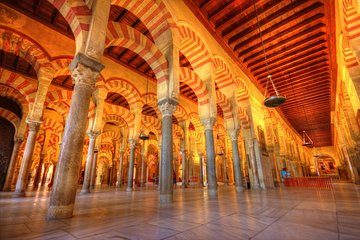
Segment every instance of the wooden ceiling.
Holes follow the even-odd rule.
[[[259,31],[260,27],[270,74],[280,94],[287,97],[286,103],[279,108],[280,112],[300,134],[305,130],[314,142],[315,146],[325,146],[332,145],[331,119],[330,114],[334,107],[334,93],[336,73],[335,36],[334,32],[335,26],[335,19],[334,1],[320,0],[226,0],[219,1],[210,0],[183,0],[187,5],[208,30],[261,91],[265,92],[268,75]],[[268,90],[271,95],[275,94],[270,84]]]
[[[318,147],[332,145],[332,139],[330,113],[334,106],[334,94],[336,70],[334,7],[334,1],[322,0],[211,0],[183,0],[196,16],[260,90],[264,91],[267,79],[267,73],[258,26],[260,26],[270,73],[280,93],[288,98],[286,103],[279,108],[280,112],[300,134],[304,129]],[[73,39],[71,29],[59,12],[45,0],[3,0],[5,4],[52,28],[68,37]],[[111,47],[105,50],[105,56],[150,77],[155,77],[149,65],[137,54],[129,50],[119,47]],[[115,6],[111,6],[109,20],[123,23],[132,26],[144,34],[152,41],[154,40],[146,27],[138,18],[125,9]],[[1,53],[1,66],[34,77],[34,71],[21,59]],[[68,77],[60,76],[53,84],[72,89],[72,84]],[[195,102],[194,94],[190,92],[188,87],[180,82],[180,93]],[[180,51],[179,56],[180,67],[192,68],[185,56]],[[151,116],[155,113],[146,107],[145,112]],[[274,93],[273,89],[269,87],[270,94]]]

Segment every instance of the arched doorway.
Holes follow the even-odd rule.
[[[315,157],[315,161],[316,167],[315,165],[318,175],[319,176],[329,176],[338,177],[339,175],[335,159],[334,159],[330,156],[326,154],[320,154],[320,155]]]
[[[15,132],[15,129],[11,122],[1,117],[0,118],[0,188],[2,191],[5,181],[8,167],[10,162],[14,142],[13,140]]]

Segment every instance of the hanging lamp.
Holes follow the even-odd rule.
[[[141,130],[139,137],[141,140],[147,140],[149,139],[149,135],[146,134],[142,131]],[[147,75],[146,82],[146,90],[145,101],[145,105],[147,105],[147,101],[148,89],[148,77]],[[146,118],[144,121],[145,125],[146,123]]]
[[[309,137],[305,130],[303,132],[303,142],[302,146],[304,146],[310,148],[314,147],[312,139]]]
[[[267,60],[267,58],[261,32],[260,27],[256,5],[256,1],[254,0],[254,5],[257,23],[257,25],[262,46],[262,49],[263,53],[267,71],[267,80],[265,92],[265,98],[264,102],[263,102],[266,107],[273,108],[277,107],[285,103],[286,99],[287,98],[282,95],[281,96],[276,88],[271,76]],[[269,81],[270,81],[276,95],[272,95],[268,97],[267,97]]]

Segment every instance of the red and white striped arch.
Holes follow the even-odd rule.
[[[145,115],[142,115],[142,122],[146,127],[147,128],[153,127],[155,128],[157,132],[161,131],[162,125],[161,126],[161,121],[158,119],[154,117]]]
[[[345,31],[346,31],[350,41],[356,38],[360,37],[360,15],[356,8],[354,7],[353,2],[352,0],[342,0],[342,5],[343,17],[345,24]]]
[[[177,118],[179,122],[183,121],[187,119],[187,115],[186,111],[181,105],[177,105],[176,109],[173,115]]]
[[[45,66],[43,67],[51,66],[48,53],[39,45],[35,41],[28,37],[11,29],[0,28],[0,49],[6,52],[11,53],[15,55],[23,58],[34,68],[37,73],[41,66]]]
[[[219,91],[216,91],[217,102],[222,109],[224,114],[224,119],[227,120],[233,118],[231,105],[229,101],[225,95]]]
[[[176,138],[184,138],[184,131],[179,125],[173,124],[172,125],[173,137]]]
[[[178,30],[180,34],[181,39],[180,50],[186,57],[189,61],[195,72],[199,69],[203,67],[207,64],[212,62],[210,53],[204,43],[196,33],[188,27],[184,26],[178,26]]]
[[[47,106],[48,108],[53,109],[58,112],[58,113],[64,117],[65,116],[68,114],[69,110],[70,107],[69,102],[63,101],[58,101],[54,102],[50,102]]]
[[[195,72],[188,68],[182,67],[180,69],[180,80],[190,86],[196,95],[198,99],[198,103],[200,107],[204,105],[209,104],[209,94],[207,89],[205,85]]]
[[[51,62],[52,67],[53,66],[55,72],[54,77],[54,78],[58,76],[71,75],[71,73],[68,67],[71,62],[73,58],[72,56],[60,56],[62,57],[58,57],[54,58]]]
[[[248,115],[245,109],[240,107],[238,107],[238,114],[240,121],[241,127],[244,129],[250,129],[250,120]]]
[[[3,68],[0,68],[0,83],[1,83],[17,90],[22,95],[25,97],[28,103],[33,103],[35,99],[35,95],[37,90],[37,83],[34,81],[27,80],[27,79],[17,74],[7,70]]]
[[[236,78],[236,83],[237,87],[236,94],[236,100],[239,102],[245,100],[247,100],[249,98],[249,94],[248,89],[244,82],[239,78]]]
[[[43,123],[42,125],[43,129],[49,129],[55,132],[56,133],[62,133],[64,129],[64,128],[63,124],[50,118],[45,118],[43,119]]]
[[[116,140],[115,141],[120,139],[120,134],[119,132],[111,131],[107,131],[105,133],[104,131],[101,135],[102,139],[102,141],[104,141],[105,143],[106,139],[112,140]]]
[[[109,114],[107,115],[103,118],[104,122],[105,123],[109,122],[111,123],[115,123],[116,125],[123,126],[127,126],[128,123],[124,120],[121,116],[113,114]]]
[[[122,119],[126,122],[128,127],[131,128],[134,126],[134,115],[127,109],[120,106],[109,104],[105,103],[104,110],[105,119],[107,115],[116,115],[121,116]]]
[[[342,40],[342,51],[345,64],[345,66],[349,69],[359,67],[359,64],[356,58],[356,57],[353,52],[350,48],[348,39],[345,35]]]
[[[217,85],[220,90],[224,88],[228,87],[232,85],[235,86],[235,82],[233,78],[233,75],[225,62],[219,57],[214,57],[213,60],[215,71],[215,81]]]
[[[21,108],[23,112],[27,112],[31,109],[29,109],[29,105],[25,97],[20,92],[13,88],[9,86],[2,84],[0,84],[0,96],[8,98],[13,100],[17,103],[18,103]]]
[[[72,92],[72,91],[64,89],[59,89],[58,87],[58,89],[51,91],[48,92],[45,101],[45,105],[46,107],[49,103],[62,101],[67,102],[71,102]]]
[[[140,103],[141,99],[140,95],[138,91],[134,86],[134,85],[125,80],[117,78],[112,78],[108,80],[107,80],[105,84],[105,87],[108,92],[115,92],[120,94],[126,99],[129,104],[131,110],[134,110],[140,107]]]
[[[172,19],[171,15],[162,1],[154,0],[135,0],[137,1],[129,0],[112,0],[111,3],[113,5],[119,6],[129,11],[139,18],[149,31],[155,42],[159,42],[168,41],[169,45],[171,43],[172,35],[171,29],[175,27],[175,23]]]
[[[153,71],[157,79],[157,82],[160,83],[168,80],[168,63],[166,59],[153,42],[144,35],[135,29],[127,25],[116,22],[109,22],[106,35],[106,48],[112,46],[118,46],[126,48],[136,53],[140,56],[146,61]]]
[[[10,111],[4,108],[1,108],[0,106],[0,117],[1,117],[7,120],[13,124],[16,131],[17,129],[18,128],[20,123],[20,119],[17,115]]]
[[[48,0],[60,13],[65,19],[69,25],[75,37],[77,53],[83,45],[84,42],[86,42],[90,27],[90,23],[92,15],[91,11],[84,1],[79,1],[57,0]]]

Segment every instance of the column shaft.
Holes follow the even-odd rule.
[[[130,156],[129,163],[128,174],[128,178],[127,191],[133,191],[133,183],[134,165],[135,155],[136,141],[132,139],[128,142],[130,142]]]
[[[89,193],[90,193],[90,189],[91,173],[93,163],[94,159],[94,151],[97,133],[95,133],[91,131],[91,132],[88,133],[90,139],[89,142],[87,158],[86,163],[84,176],[84,180],[81,192],[82,194]]]
[[[120,161],[118,174],[117,179],[118,184],[117,187],[120,188],[121,188],[122,182],[121,184],[122,180],[122,176],[123,160],[123,151],[120,151]]]
[[[182,150],[182,188],[186,188],[187,184],[186,171],[186,154],[185,150]]]
[[[84,143],[86,127],[90,101],[91,96],[95,86],[95,81],[98,74],[82,64],[78,64],[78,65],[72,74],[75,84],[69,113],[65,127],[62,145],[57,168],[59,174],[56,174],[50,200],[50,204],[47,215],[47,219],[55,219],[68,218],[72,217],[74,206],[78,182],[79,173],[81,165],[83,143]]]
[[[38,188],[39,186],[43,166],[44,160],[44,159],[46,156],[46,154],[40,154],[40,157],[38,166],[35,177],[34,182],[34,188]]]
[[[207,166],[208,189],[209,195],[213,196],[217,194],[217,184],[216,175],[215,158],[214,145],[213,130],[211,129],[206,129],[205,131],[206,145]]]
[[[40,122],[28,122],[29,130],[27,141],[25,147],[24,154],[22,160],[18,177],[15,190],[15,196],[25,196],[25,191],[28,181],[28,174],[30,170],[31,166],[33,153],[35,146],[36,140],[36,136],[40,126]]]
[[[173,198],[173,164],[172,157],[173,159],[172,132],[172,115],[166,115],[162,117],[162,135],[161,156],[161,165],[160,180],[161,178],[160,185],[160,202],[165,203],[172,202]]]
[[[13,149],[10,162],[7,173],[6,178],[3,189],[3,191],[7,192],[11,191],[11,187],[12,181],[14,174],[16,165],[17,157],[18,159],[19,149],[21,144],[23,140],[22,138],[16,138],[15,136]]]
[[[204,183],[203,170],[203,155],[199,155],[200,167],[200,177],[199,175],[200,181],[200,187],[204,187]]]
[[[241,162],[238,149],[238,143],[237,139],[233,139],[235,140],[232,140],[232,149],[233,165],[234,177],[236,189],[237,192],[239,192],[243,191],[242,181]]]

